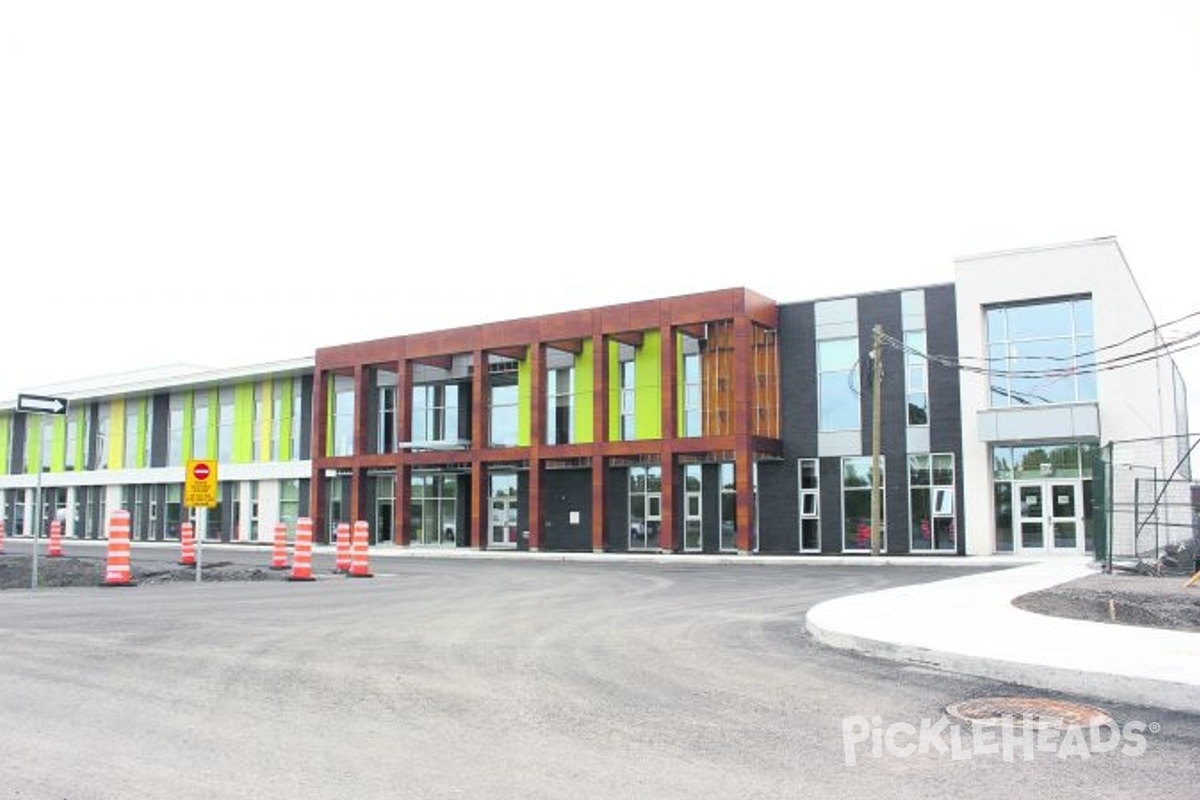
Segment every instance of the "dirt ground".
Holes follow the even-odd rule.
[[[1098,573],[1045,590],[1020,596],[1013,601],[1018,608],[1037,613],[1100,622],[1200,632],[1200,584],[1185,589],[1188,574],[1168,574],[1160,577],[1117,573],[1109,574]]]
[[[39,587],[99,586],[104,583],[106,568],[105,556],[89,557],[61,557],[53,559],[41,556],[38,563]],[[203,565],[202,578],[204,582],[282,580],[291,573],[206,559]],[[132,581],[138,584],[155,584],[195,580],[195,569],[190,566],[170,566],[159,564],[139,567],[136,563],[132,566]],[[29,589],[31,584],[31,559],[28,555],[7,554],[0,558],[0,589]]]

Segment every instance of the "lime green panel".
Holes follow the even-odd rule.
[[[44,418],[39,414],[26,414],[25,449],[26,453],[25,474],[36,474],[41,461],[41,428]]]
[[[620,376],[619,343],[615,341],[608,341],[608,384],[609,404],[608,433],[609,441],[617,441],[621,440],[620,419]]]
[[[125,411],[126,401],[122,398],[114,398],[110,403],[108,468],[116,470],[124,468],[124,463]]]
[[[65,472],[66,440],[67,417],[64,415],[52,417],[52,428],[51,451],[49,459],[50,472]]]
[[[248,463],[254,461],[254,387],[252,383],[245,383],[234,386],[234,418],[232,452],[232,459],[234,463]]]
[[[517,445],[522,446],[529,446],[531,442],[531,435],[532,419],[531,414],[532,406],[531,401],[532,383],[531,360],[527,351],[526,358],[518,362],[518,424]]]
[[[276,390],[282,392],[280,411],[281,415],[279,452],[281,461],[290,461],[293,457],[291,451],[293,416],[293,394],[292,381],[297,379],[282,379],[276,385]]]
[[[147,466],[146,461],[149,414],[149,407],[152,401],[151,397],[145,397],[138,400],[139,405],[138,420],[137,451],[131,459],[139,469]]]
[[[661,358],[661,340],[659,330],[649,330],[644,332],[642,345],[637,351],[635,357],[635,427],[636,439],[640,440],[661,438],[662,418],[661,391],[660,387],[662,367]]]
[[[593,363],[593,342],[589,339],[585,339],[580,353],[576,355],[574,362],[574,378],[575,382],[574,393],[575,412],[573,441],[577,443],[591,443],[594,439],[593,425],[595,404],[593,393],[594,386]]]
[[[185,397],[183,405],[181,456],[184,463],[192,459],[193,453],[194,436],[193,431],[195,415],[193,393],[188,392]]]
[[[74,458],[75,470],[83,470],[88,467],[85,463],[86,447],[86,438],[85,434],[87,430],[86,421],[87,407],[81,406],[76,408],[75,412],[76,430],[76,437]]]
[[[263,417],[258,421],[255,432],[257,438],[255,452],[255,460],[261,462],[267,462],[271,460],[271,450],[273,419],[273,380],[267,377],[259,385]]]
[[[11,431],[11,415],[0,415],[0,475],[9,474]]]

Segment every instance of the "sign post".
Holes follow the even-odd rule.
[[[22,413],[34,413],[61,416],[67,414],[68,402],[65,398],[30,394],[19,394],[15,411]],[[31,567],[31,589],[36,590],[38,583],[38,546],[41,529],[42,511],[42,478],[44,455],[39,446],[36,470],[35,511],[33,529],[33,547]]]
[[[202,572],[202,542],[207,533],[207,509],[217,506],[218,488],[218,472],[216,460],[195,459],[187,461],[185,473],[184,506],[199,509],[198,519],[202,524],[198,525],[196,540],[196,582],[200,583]]]

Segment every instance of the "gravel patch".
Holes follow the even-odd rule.
[[[99,586],[104,583],[106,571],[106,557],[71,556],[55,558],[40,556],[38,563],[38,586],[45,587]],[[202,572],[202,582],[282,580],[289,575],[289,571],[273,571],[265,568],[249,567],[226,561],[204,561]],[[138,584],[158,584],[196,580],[194,567],[157,564],[139,567],[136,563],[131,568],[132,580]],[[8,554],[0,558],[0,589],[29,589],[31,585],[31,560],[28,555]]]
[[[1200,585],[1184,588],[1188,576],[1174,575],[1159,577],[1113,573],[1092,575],[1048,589],[1023,595],[1012,600],[1015,606],[1028,611],[1054,616],[1108,623],[1200,632]]]

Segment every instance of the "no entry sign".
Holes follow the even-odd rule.
[[[185,475],[184,505],[190,507],[214,508],[217,504],[217,463],[213,460],[189,460],[187,464]]]

